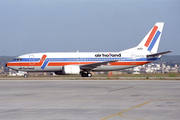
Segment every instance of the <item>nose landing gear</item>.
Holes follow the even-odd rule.
[[[28,74],[24,74],[24,78],[27,78],[28,76]]]

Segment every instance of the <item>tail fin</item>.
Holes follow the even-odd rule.
[[[155,25],[144,38],[137,47],[137,49],[140,48],[142,49],[143,47],[143,51],[146,51],[152,53],[157,53],[158,48],[162,32],[164,24],[164,22],[157,22]]]

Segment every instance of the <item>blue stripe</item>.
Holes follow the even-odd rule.
[[[99,62],[106,61],[118,60],[121,61],[132,61],[132,60],[131,56],[130,58],[128,58],[120,57],[122,58],[118,57],[116,58],[78,58],[80,59],[76,58],[48,58],[44,61],[43,65],[44,65],[46,66],[48,62],[76,62],[78,61],[83,62],[83,61],[85,62],[88,61],[86,62],[93,61],[91,62],[96,61],[101,61]],[[136,58],[136,61],[151,61],[156,60],[159,58]],[[14,60],[10,62],[29,62],[29,57],[28,59],[24,58],[23,57],[21,61],[16,61]],[[34,61],[30,61],[33,62],[39,62],[40,59],[38,58],[34,58]]]
[[[48,63],[50,61],[45,61],[42,66],[41,69],[44,69]]]
[[[148,51],[151,51],[155,44],[161,32],[159,31],[158,30],[152,41],[148,49]]]
[[[136,59],[137,63],[139,61],[150,61],[150,62],[155,60],[159,60],[159,58],[140,58]],[[101,59],[97,58],[93,58],[96,59],[92,61],[97,61],[95,60],[100,61],[102,59],[105,61],[113,60],[117,58],[99,58]],[[42,66],[41,69],[45,69],[45,68],[50,61],[49,60],[45,60],[45,61]],[[135,59],[127,58],[125,59],[124,57],[124,60],[119,60],[122,61],[128,62],[129,60],[129,62]],[[70,58],[65,58],[64,57],[65,61],[72,62],[74,61],[69,61]],[[86,58],[80,58],[83,59],[87,59],[87,61],[90,61]],[[57,58],[56,57],[56,59],[57,59]],[[73,58],[72,57],[72,59],[73,59]],[[92,58],[91,57],[91,59],[92,59]]]

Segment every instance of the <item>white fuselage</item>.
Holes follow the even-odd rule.
[[[145,55],[141,54],[130,53],[118,52],[95,52],[91,53],[85,52],[73,52],[75,53],[70,52],[64,53],[57,52],[55,53],[35,53],[18,56],[17,58],[7,64],[10,68],[20,71],[40,71],[38,72],[47,71],[62,71],[62,66],[73,65],[79,66],[81,65],[97,63],[107,61],[117,61],[106,65],[102,65],[92,69],[92,71],[110,71],[119,70],[145,64],[158,59],[159,58],[149,58],[147,59]]]

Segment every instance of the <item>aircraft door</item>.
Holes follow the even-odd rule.
[[[136,63],[136,57],[134,53],[132,53],[131,56],[131,63],[134,64]]]
[[[29,55],[29,65],[34,65],[34,55]]]

